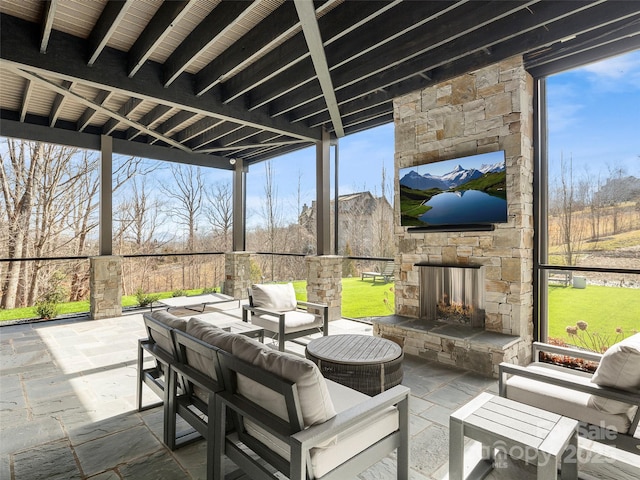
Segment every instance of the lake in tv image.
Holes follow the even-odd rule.
[[[499,151],[411,167],[399,170],[401,221],[402,226],[440,226],[453,225],[502,223],[507,221],[506,179],[506,165],[504,151]]]

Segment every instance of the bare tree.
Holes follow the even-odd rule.
[[[206,204],[204,208],[205,215],[213,231],[214,238],[219,236],[222,240],[222,248],[226,251],[231,248],[231,231],[233,224],[233,207],[232,188],[230,182],[217,182],[205,191]]]
[[[278,189],[274,182],[274,170],[271,160],[265,163],[265,179],[264,190],[265,200],[262,206],[262,215],[266,223],[266,228],[267,240],[270,252],[276,252],[276,245],[278,244],[279,230],[282,224],[282,216],[280,206],[278,203]],[[273,255],[271,255],[271,281],[275,281],[275,260]]]
[[[7,147],[5,156],[0,152],[1,159],[0,166],[0,182],[2,189],[3,208],[8,233],[6,257],[10,259],[17,259],[23,256],[27,245],[32,209],[34,191],[40,172],[38,168],[38,158],[40,154],[41,145],[7,139]],[[21,261],[11,261],[6,264],[3,278],[1,307],[6,309],[15,308],[17,300],[18,286],[20,275]]]
[[[562,249],[566,265],[576,265],[583,240],[584,240],[584,222],[579,221],[578,214],[580,207],[577,182],[574,176],[572,157],[566,162],[561,155],[560,169],[561,171],[555,191],[555,198],[556,212],[558,217]]]
[[[198,221],[198,215],[202,208],[204,189],[204,182],[200,168],[196,167],[194,172],[193,168],[182,165],[172,165],[170,168],[174,181],[170,185],[164,184],[160,187],[167,199],[172,202],[168,206],[168,212],[176,223],[186,228],[187,232],[187,241],[186,250],[189,252],[195,252],[196,233]]]

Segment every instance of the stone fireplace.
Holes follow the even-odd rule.
[[[395,314],[374,324],[374,333],[398,341],[407,353],[497,376],[498,364],[503,361],[520,364],[530,362],[533,327],[533,152],[532,144],[533,80],[525,70],[521,57],[516,57],[394,99],[396,189],[395,194],[395,223],[396,251]],[[400,226],[398,170],[416,165],[500,150],[505,151],[508,218],[506,223],[495,224],[491,230],[479,231],[460,229],[454,231],[420,230]],[[424,265],[447,266],[483,272],[474,280],[468,280],[472,290],[484,297],[483,311],[484,328],[471,328],[480,324],[479,317],[460,322],[444,322],[425,318],[427,311],[435,306],[433,300],[425,297],[425,278]],[[458,302],[449,291],[447,299],[440,298],[442,304]],[[467,282],[466,275],[461,273],[460,281]]]
[[[436,321],[458,325],[466,325],[473,328],[484,328],[485,319],[484,298],[484,272],[481,266],[470,266],[417,264],[420,272],[420,318],[429,322]]]

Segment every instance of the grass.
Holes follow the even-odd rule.
[[[640,292],[636,289],[588,285],[586,289],[576,289],[569,287],[549,286],[549,336],[571,342],[566,330],[566,326],[575,326],[578,321],[588,322],[588,330],[591,334],[595,332],[602,336],[608,336],[611,341],[615,339],[615,329],[619,327],[628,334],[635,330],[640,330]],[[394,283],[363,281],[358,278],[343,278],[342,283],[342,313],[344,317],[358,318],[389,315],[393,313],[394,297]],[[0,310],[0,321],[31,318],[37,318],[34,307],[8,310]],[[89,301],[61,303],[59,309],[59,315],[89,312]],[[306,300],[306,281],[293,282],[298,300]],[[123,307],[133,307],[138,304],[135,295],[122,297]],[[160,298],[168,298],[172,296],[172,292],[160,292]],[[199,295],[203,290],[188,290],[187,295]]]
[[[549,337],[560,338],[570,343],[574,343],[566,332],[566,326],[575,326],[578,321],[585,321],[588,325],[588,330],[591,334],[596,333],[601,336],[608,336],[611,343],[616,337],[615,329],[620,327],[627,336],[635,330],[640,332],[640,292],[636,289],[588,285],[586,289],[577,289],[569,287],[549,287]]]
[[[34,307],[25,307],[7,310],[0,309],[0,322],[5,321],[24,319],[33,319],[38,317]],[[89,300],[81,300],[83,301],[60,303],[58,306],[58,316],[89,312],[90,308]],[[135,295],[122,296],[122,307],[134,307],[139,305]],[[203,293],[201,288],[194,290],[186,290],[186,295],[195,295]],[[168,298],[172,297],[172,292],[159,292],[160,299]]]
[[[379,281],[373,284],[371,280],[361,281],[359,277],[342,278],[342,317],[359,318],[374,316],[382,316],[392,314],[394,309],[394,283],[391,282],[386,284]],[[294,282],[294,286],[298,300],[306,301],[306,281],[300,281]],[[388,301],[385,305],[385,299]]]

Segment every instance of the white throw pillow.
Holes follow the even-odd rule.
[[[596,371],[591,380],[594,384],[625,390],[640,390],[640,332],[610,347],[603,356]],[[593,395],[589,401],[589,405],[607,413],[618,414],[627,413],[631,407],[629,404]]]
[[[640,389],[640,332],[612,346],[605,352],[591,381],[596,384],[602,386],[608,386],[624,390],[629,389]]]
[[[252,286],[253,304],[256,307],[261,307],[267,309],[275,310],[280,312],[294,310],[296,309],[297,302],[294,288],[291,282],[286,284],[256,284]]]

